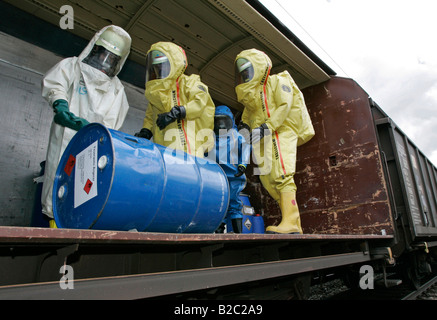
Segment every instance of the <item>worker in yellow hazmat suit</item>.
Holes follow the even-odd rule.
[[[50,131],[41,201],[43,213],[50,218],[50,225],[54,227],[52,200],[52,190],[58,164],[65,149],[70,141],[77,131],[90,122],[98,122],[110,128],[118,130],[124,122],[129,106],[123,85],[117,76],[121,70],[130,52],[131,39],[128,33],[120,27],[113,25],[105,27],[98,31],[78,57],[65,58],[49,70],[42,80],[42,95],[53,109],[54,117]]]
[[[297,147],[309,141],[315,134],[302,94],[288,72],[284,71],[275,75],[270,75],[272,64],[270,59],[265,53],[255,49],[241,51],[235,59],[236,75],[236,92],[238,100],[245,108],[243,112],[239,129],[246,128],[251,132],[250,136],[255,158],[258,163],[263,163],[260,173],[260,179],[264,187],[279,204],[282,215],[282,220],[278,226],[270,226],[265,229],[267,233],[302,233],[299,210],[296,200],[296,187],[294,179]]]
[[[188,64],[185,52],[180,46],[170,42],[159,42],[152,45],[147,55],[146,70],[146,86],[145,95],[149,103],[141,131],[134,135],[148,139],[153,138],[153,142],[174,149],[182,150],[192,155],[203,157],[204,153],[212,149],[214,145],[214,138],[213,134],[215,106],[209,94],[207,86],[201,82],[200,76],[195,74],[188,76],[184,74]]]

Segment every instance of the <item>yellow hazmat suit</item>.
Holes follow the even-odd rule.
[[[69,112],[89,122],[97,122],[113,129],[119,129],[123,123],[129,108],[123,85],[116,75],[120,72],[130,52],[131,39],[128,33],[119,27],[111,25],[104,28],[97,32],[79,56],[64,59],[47,72],[42,81],[42,95],[51,106],[55,107],[55,102],[62,100],[68,104]],[[51,126],[46,161],[43,187],[41,200],[43,213],[53,219],[52,196],[52,191],[57,167],[60,159],[66,147],[77,131],[59,124],[54,120]],[[106,64],[111,51],[119,57],[116,63],[112,65],[111,77],[105,72],[96,68],[96,64],[93,66],[83,61],[91,56],[98,58],[103,54],[104,48],[109,48],[105,57]],[[102,52],[95,52],[99,56],[91,54],[99,47]]]
[[[282,216],[282,220],[278,227],[271,226],[267,228],[267,232],[282,233],[302,233],[298,208],[296,201],[296,186],[294,180],[297,147],[309,141],[315,134],[302,94],[289,73],[285,71],[275,75],[270,75],[272,64],[270,59],[265,53],[255,49],[250,49],[241,52],[236,58],[236,75],[240,76],[245,72],[245,77],[236,87],[237,99],[245,107],[241,121],[252,129],[252,141],[256,140],[253,135],[257,129],[264,129],[264,137],[258,142],[253,142],[253,150],[256,162],[261,165],[259,173],[262,184],[269,193],[280,205]]]
[[[147,66],[146,85],[145,95],[149,103],[144,120],[142,131],[148,131],[149,135],[142,136],[150,139],[152,134],[155,143],[174,149],[182,150],[192,155],[203,157],[204,153],[214,147],[214,138],[213,133],[215,106],[209,94],[207,86],[201,82],[200,76],[195,74],[188,76],[184,74],[188,64],[185,52],[180,46],[170,42],[159,42],[152,45],[148,53],[148,58],[152,58]],[[171,122],[165,122],[160,128],[157,124],[160,115],[170,113],[176,107],[181,107],[183,111]],[[154,73],[150,69],[159,64],[161,75],[151,77],[148,73]],[[167,62],[167,71],[165,67],[163,62]]]

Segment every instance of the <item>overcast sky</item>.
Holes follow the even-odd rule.
[[[266,0],[259,0],[284,24],[340,76],[353,78],[391,118],[432,162],[437,166],[437,0],[431,0]]]

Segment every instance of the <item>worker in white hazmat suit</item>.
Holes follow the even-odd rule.
[[[299,210],[296,200],[296,186],[294,179],[297,147],[309,141],[315,134],[302,94],[289,73],[285,71],[275,75],[270,75],[272,64],[270,59],[265,53],[255,49],[241,51],[235,59],[236,75],[236,92],[238,100],[245,108],[243,112],[239,129],[248,128],[251,132],[250,136],[254,154],[258,163],[264,163],[260,172],[260,179],[264,187],[278,203],[281,209],[282,219],[278,226],[270,226],[266,228],[266,233],[302,233]]]
[[[46,73],[42,81],[42,95],[53,109],[55,114],[51,126],[47,153],[43,187],[41,200],[43,213],[52,219],[49,225],[54,226],[52,202],[52,191],[57,167],[61,157],[67,145],[78,130],[88,123],[96,122],[116,130],[120,128],[124,121],[129,107],[123,86],[117,75],[122,68],[130,52],[131,39],[128,33],[118,26],[110,25],[97,32],[86,47],[78,57],[72,57],[62,60]]]
[[[203,157],[204,153],[214,148],[214,138],[213,134],[215,106],[209,94],[207,86],[201,82],[199,75],[193,74],[188,76],[184,74],[188,64],[185,52],[180,46],[170,42],[159,42],[152,45],[147,55],[146,68],[146,86],[145,95],[149,103],[146,112],[142,130],[134,135],[142,138],[151,139],[156,143],[170,148],[184,151],[194,156]]]

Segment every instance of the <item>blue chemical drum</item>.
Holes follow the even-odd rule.
[[[69,143],[62,157],[57,170],[53,192],[53,204],[55,221],[59,228],[114,230],[133,230],[151,232],[186,233],[213,233],[223,220],[227,210],[229,201],[229,188],[226,176],[219,165],[206,159],[200,159],[183,152],[170,149],[153,143],[148,140],[136,137],[93,123],[80,130]]]
[[[239,196],[242,201],[243,205],[243,233],[265,233],[264,223],[263,218],[260,214],[256,214],[255,210],[251,205],[249,196],[243,193]]]
[[[243,216],[242,221],[242,234],[253,233],[264,233],[264,222],[262,216],[258,214],[255,214],[255,211],[250,202],[250,199],[248,195],[240,192],[239,198],[242,202],[243,206],[242,211]],[[226,227],[228,232],[233,232],[232,223],[230,219],[227,219]]]
[[[263,217],[261,215],[257,214],[255,215],[254,215],[252,219],[253,225],[253,233],[258,233],[263,234],[265,233],[265,229]]]

